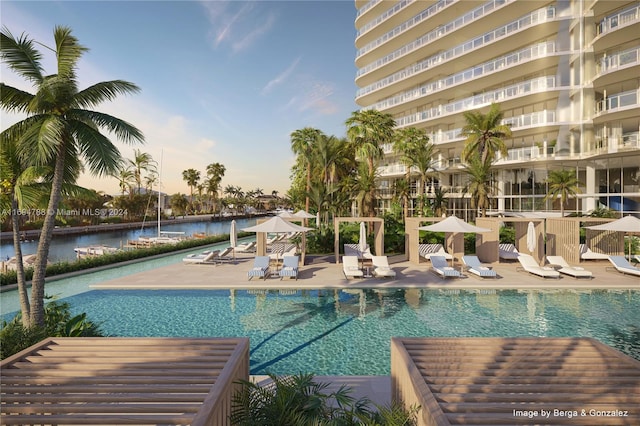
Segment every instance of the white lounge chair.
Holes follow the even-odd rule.
[[[188,264],[202,264],[209,263],[213,264],[215,256],[219,255],[219,250],[209,250],[203,252],[200,254],[192,254],[187,256],[183,259],[183,263]]]
[[[586,244],[580,244],[579,246],[580,258],[583,260],[608,260],[609,256],[606,254],[593,252]]]
[[[548,263],[552,265],[557,265],[561,267],[558,271],[562,274],[568,275],[577,278],[593,278],[593,273],[581,267],[573,266],[569,265],[566,261],[562,256],[547,256],[546,258]]]
[[[221,263],[233,261],[233,257],[230,256],[234,249],[233,247],[227,247],[227,248],[220,252],[215,256],[213,260],[217,263]]]
[[[468,271],[477,276],[484,278],[497,278],[497,274],[496,271],[487,266],[483,266],[477,256],[473,255],[466,255],[462,257],[462,262],[468,267],[469,267]]]
[[[351,278],[359,277],[363,277],[364,275],[363,271],[359,267],[358,256],[343,256],[342,260],[343,264],[343,271],[346,278],[353,277]]]
[[[356,256],[360,260],[368,259],[372,259],[373,256],[368,245],[366,247],[365,251],[360,250],[359,244],[344,244],[344,250],[345,256]]]
[[[514,244],[508,243],[499,244],[499,258],[505,260],[517,260],[520,254],[516,248]]]
[[[445,257],[436,255],[431,255],[430,259],[433,271],[435,272],[443,278],[460,278],[461,276],[460,272],[452,267],[449,266]]]
[[[609,256],[609,261],[613,264],[613,268],[614,268],[619,272],[623,274],[628,274],[636,276],[640,276],[640,268],[634,266],[630,264],[624,256]]]
[[[256,241],[251,241],[251,242],[243,244],[241,244],[235,247],[235,251],[241,253],[246,253],[255,251],[256,243]]]
[[[291,277],[297,280],[298,276],[299,266],[299,256],[283,256],[283,265],[279,272],[279,275],[281,279],[285,277]]]
[[[270,260],[268,256],[256,256],[254,259],[254,264],[252,269],[248,271],[248,279],[250,280],[254,277],[260,277],[266,280],[266,279],[270,274],[270,265],[269,267]]]
[[[521,265],[521,269],[527,272],[532,274],[537,275],[543,278],[560,278],[560,273],[552,268],[548,267],[540,267],[536,261],[531,255],[521,254],[517,257]]]
[[[443,257],[447,260],[452,260],[453,256],[447,253],[444,248],[442,244],[421,244],[418,246],[419,254],[420,256],[428,260],[430,259],[431,255],[434,255]]]
[[[376,277],[385,278],[385,277],[392,278],[396,276],[396,273],[389,265],[387,256],[372,256],[372,260],[373,270],[372,274]]]

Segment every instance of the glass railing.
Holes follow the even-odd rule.
[[[640,47],[635,47],[622,51],[613,53],[600,59],[597,64],[596,76],[616,70],[616,69],[630,65],[638,64],[640,61]]]
[[[402,0],[394,5],[393,7],[387,10],[373,20],[364,25],[357,33],[356,38],[363,34],[367,32],[372,28],[376,26],[387,19],[391,16],[397,13],[408,5],[418,0]],[[375,2],[369,6],[369,8],[374,6],[378,2]]]
[[[383,0],[371,0],[368,2],[363,6],[359,9],[357,11],[357,17],[358,17],[363,14],[369,10],[374,6],[382,1]]]
[[[633,6],[611,15],[604,18],[597,26],[598,31],[598,35],[612,31],[636,21],[640,20],[640,5],[633,5]]]
[[[513,129],[519,128],[523,128],[545,124],[550,124],[556,122],[556,116],[555,111],[545,111],[547,110],[521,115],[519,116],[506,118],[502,120],[502,124],[509,125]]]
[[[468,53],[481,48],[497,40],[508,36],[532,26],[552,19],[556,16],[554,7],[548,7],[530,13],[514,21],[450,49],[425,59],[396,73],[407,76]],[[425,44],[456,28],[468,24],[462,17],[434,30],[417,40],[371,63],[357,71],[357,77],[377,69],[394,60],[421,47]]]
[[[414,89],[409,90],[392,97],[383,100],[369,107],[378,110],[383,110],[387,108],[429,95],[438,91],[445,90],[450,87],[491,73],[506,68],[507,66],[515,66],[525,61],[547,56],[555,51],[555,46],[553,42],[548,42],[532,46],[485,63],[475,66],[443,79],[424,84]]]
[[[638,89],[630,91],[624,92],[609,96],[605,99],[601,100],[596,103],[596,115],[599,114],[610,112],[623,108],[633,106],[637,106],[639,97],[639,91]]]

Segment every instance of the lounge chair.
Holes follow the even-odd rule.
[[[442,244],[421,244],[418,246],[419,254],[420,256],[428,260],[430,259],[431,255],[434,255],[443,257],[447,260],[452,260],[453,256],[447,253],[444,248]]]
[[[219,254],[219,250],[209,250],[203,252],[200,254],[192,254],[186,257],[182,259],[185,264],[197,264],[214,263],[214,258]]]
[[[517,260],[520,254],[516,248],[514,244],[508,243],[499,244],[499,258],[505,260]]]
[[[372,256],[373,273],[372,271],[373,276],[383,278],[387,277],[391,278],[396,276],[396,272],[392,269],[391,269],[389,265],[387,256]]]
[[[517,258],[521,265],[520,269],[532,274],[537,275],[543,278],[560,278],[560,273],[552,268],[548,267],[540,267],[536,261],[532,256],[524,254],[520,254]]]
[[[609,256],[605,254],[593,252],[586,244],[579,244],[580,259],[585,260],[608,260]]]
[[[281,281],[283,277],[293,277],[297,280],[298,276],[299,264],[299,256],[283,256],[283,265],[279,272],[279,274]]]
[[[255,251],[256,243],[255,241],[251,241],[251,242],[243,244],[241,244],[235,247],[235,251],[241,253],[246,253]]]
[[[613,264],[613,268],[614,268],[619,272],[623,274],[628,274],[636,276],[640,276],[640,268],[634,266],[630,264],[624,256],[609,256],[609,261]],[[611,269],[610,267],[606,269]]]
[[[343,262],[343,271],[346,278],[353,277],[351,278],[359,277],[363,277],[364,275],[363,271],[359,268],[358,261],[358,256],[343,256],[342,260]]]
[[[483,266],[477,256],[473,255],[466,255],[462,257],[462,262],[469,268],[468,272],[483,278],[497,278],[497,274],[496,271],[487,266]]]
[[[252,269],[248,271],[248,279],[250,280],[254,277],[261,277],[266,280],[266,279],[270,274],[270,268],[269,264],[270,260],[268,256],[256,256],[254,259],[254,264]]]
[[[227,247],[227,248],[220,252],[215,256],[213,260],[217,263],[221,263],[233,261],[233,257],[230,256],[234,249],[233,247]]]
[[[269,256],[271,260],[277,260],[281,259],[285,256],[292,256],[296,255],[297,249],[296,245],[290,244],[279,244],[278,246],[274,245]]]
[[[435,272],[443,278],[460,278],[461,276],[460,272],[452,267],[448,266],[447,260],[445,257],[436,255],[431,255],[430,259],[433,271]]]
[[[344,244],[344,250],[345,256],[356,256],[360,260],[368,259],[372,259],[373,256],[368,245],[366,247],[365,251],[360,250],[359,244]]]
[[[562,256],[547,256],[546,258],[548,263],[552,265],[556,265],[562,267],[557,271],[563,274],[571,276],[575,278],[593,278],[593,273],[581,267],[573,266],[569,265],[566,261]]]

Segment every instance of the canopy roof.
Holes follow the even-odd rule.
[[[311,230],[313,228],[304,227],[287,221],[280,217],[276,216],[260,224],[250,227],[242,229],[243,231],[250,232],[281,233],[290,232],[303,232]]]
[[[610,222],[599,225],[590,226],[584,228],[592,230],[613,231],[633,233],[640,233],[640,219],[633,216],[626,216],[622,218],[611,222]]]
[[[483,228],[472,225],[454,216],[450,216],[443,220],[434,224],[420,227],[417,229],[422,230],[437,232],[462,233],[479,233],[490,232],[491,230],[487,228]]]
[[[316,218],[316,216],[307,212],[306,211],[301,209],[292,215],[295,217],[308,219],[315,218]]]

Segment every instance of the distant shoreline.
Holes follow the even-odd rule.
[[[157,227],[157,222],[153,219],[152,221],[119,223],[92,225],[69,227],[56,227],[53,232],[54,235],[71,235],[88,234],[140,228],[150,228]],[[227,216],[221,216],[208,214],[206,215],[199,215],[179,217],[172,219],[161,220],[161,226],[182,223],[205,222],[215,222],[230,221],[234,219],[240,219],[264,216],[268,214],[262,214],[239,215]],[[33,240],[38,239],[41,231],[39,228],[35,230],[20,230],[21,240]],[[12,231],[0,232],[0,240],[11,239],[13,235]]]

